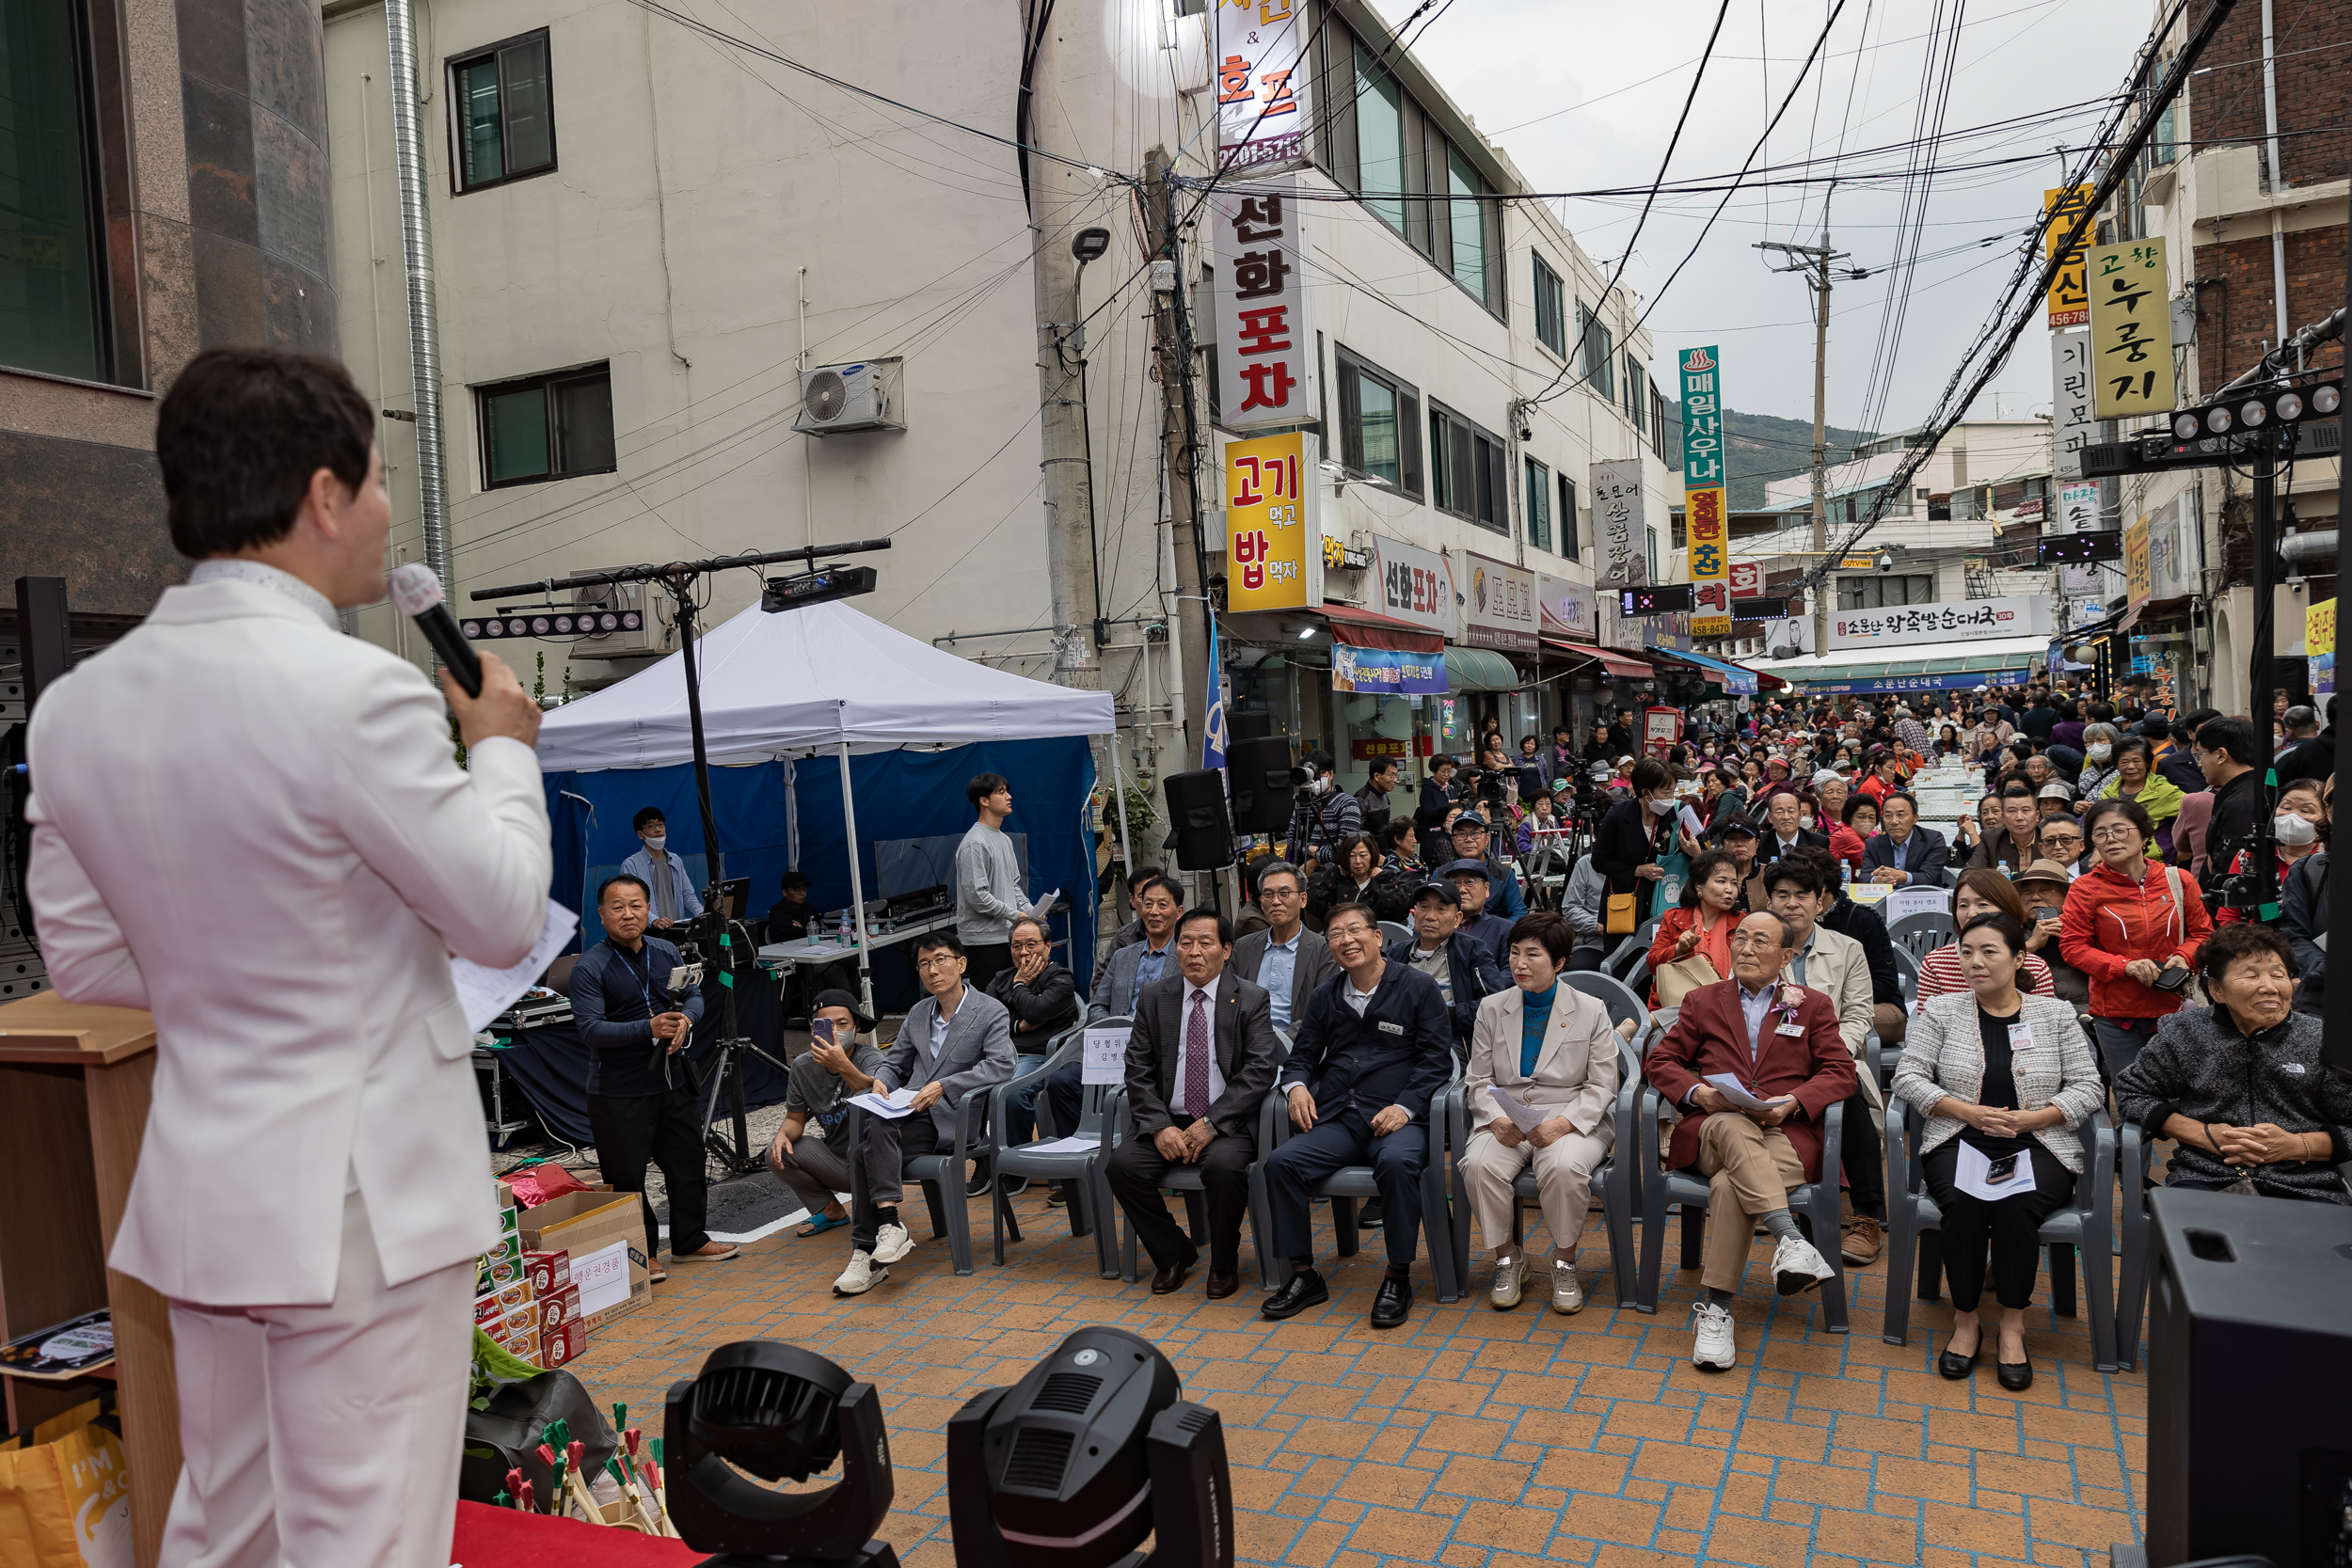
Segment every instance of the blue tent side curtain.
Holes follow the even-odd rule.
[[[994,772],[1011,781],[1015,806],[1005,831],[1026,836],[1030,898],[1058,888],[1070,909],[1054,922],[1083,995],[1091,977],[1096,927],[1096,854],[1089,810],[1096,775],[1087,736],[988,741],[940,751],[899,749],[853,753],[850,759],[862,879],[870,898],[879,883],[874,845],[888,840],[962,834],[976,819],[965,787],[980,772]],[[793,844],[814,909],[846,908],[852,897],[837,752],[711,768],[712,803],[730,878],[749,878],[745,914],[762,917],[778,898],[780,878],[793,866]],[[582,892],[590,868],[618,863],[641,847],[629,825],[638,808],[652,805],[663,812],[671,849],[691,861],[706,850],[691,766],[552,773],[544,780],[554,833],[554,898],[582,914],[582,945],[602,940],[601,928]]]

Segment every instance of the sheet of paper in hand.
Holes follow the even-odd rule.
[[[1784,1096],[1766,1101],[1756,1095],[1735,1076],[1730,1074],[1709,1074],[1705,1081],[1720,1091],[1739,1109],[1744,1111],[1771,1110],[1787,1101],[1789,1097]]]
[[[889,1090],[886,1094],[870,1091],[849,1097],[848,1103],[887,1119],[897,1119],[912,1114],[912,1101],[916,1090],[906,1088]]]
[[[1128,1026],[1089,1027],[1084,1035],[1082,1082],[1086,1085],[1118,1085],[1125,1082],[1125,1060],[1131,1031]]]
[[[1557,1113],[1545,1108],[1528,1106],[1510,1094],[1507,1090],[1498,1085],[1489,1086],[1489,1091],[1498,1105],[1521,1133],[1530,1132]]]
[[[478,1033],[523,996],[567,944],[579,923],[577,914],[551,899],[548,901],[541,935],[524,960],[503,970],[493,970],[465,958],[453,957],[451,966],[453,982],[463,1007],[469,1031]]]

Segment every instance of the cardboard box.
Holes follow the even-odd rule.
[[[591,1329],[649,1305],[654,1296],[644,1247],[646,1229],[638,1194],[614,1192],[606,1184],[586,1191],[570,1193],[524,1212],[521,1241],[528,1251],[564,1251],[568,1256],[572,1283],[582,1285],[583,1320]],[[627,1293],[600,1308],[589,1307],[597,1289],[582,1279],[583,1262],[617,1245],[626,1264]]]
[[[579,1287],[566,1285],[536,1299],[540,1309],[540,1323],[543,1329],[558,1328],[581,1317]]]
[[[526,1272],[532,1282],[534,1296],[544,1297],[563,1289],[569,1281],[568,1251],[559,1249],[550,1251],[534,1251],[526,1253],[523,1259]]]
[[[564,1365],[583,1354],[587,1344],[587,1327],[575,1318],[553,1329],[543,1325],[539,1332],[541,1354],[537,1363],[549,1370]]]
[[[519,1231],[519,1210],[511,1200],[511,1196],[509,1201],[501,1211],[501,1227],[502,1236],[508,1238],[516,1237]]]
[[[474,1314],[477,1322],[485,1323],[504,1313],[535,1299],[527,1279],[517,1278],[502,1286],[497,1286],[477,1294],[474,1305]]]
[[[491,1324],[485,1324],[485,1330],[495,1339],[510,1345],[527,1330],[538,1328],[542,1322],[541,1307],[534,1299],[512,1307],[504,1312]]]

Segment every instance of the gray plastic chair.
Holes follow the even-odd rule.
[[[1114,1271],[1109,1240],[1102,1226],[1108,1195],[1101,1183],[1098,1167],[1099,1149],[1041,1154],[1029,1146],[1005,1144],[1006,1109],[1011,1092],[1081,1059],[1086,1029],[1131,1024],[1129,1017],[1112,1017],[1074,1026],[1056,1037],[1042,1062],[987,1091],[990,1106],[987,1150],[992,1179],[1009,1176],[1073,1182],[1074,1198],[1069,1207],[1073,1236],[1095,1235],[1100,1273],[1108,1277]],[[1022,1240],[1009,1198],[999,1180],[991,1180],[994,1263],[1004,1267],[1006,1240]],[[1083,1093],[1080,1126],[1070,1130],[1052,1130],[1053,1137],[1103,1135],[1104,1101],[1114,1085],[1087,1085]],[[1041,1129],[1050,1120],[1050,1110],[1040,1094]]]
[[[1620,1307],[1632,1304],[1635,1292],[1629,1286],[1636,1261],[1632,1231],[1634,1164],[1624,1156],[1624,1132],[1631,1125],[1642,1089],[1639,1051],[1621,1039],[1618,1046],[1621,1082],[1612,1108],[1617,1135],[1607,1160],[1594,1172],[1593,1184],[1601,1196],[1610,1254],[1612,1280]],[[1455,1085],[1447,1091],[1450,1190],[1454,1206],[1451,1228],[1454,1275],[1466,1292],[1470,1271],[1470,1202],[1461,1160],[1473,1129],[1469,1124],[1467,1085]],[[1532,1164],[1513,1180],[1512,1242],[1516,1246],[1524,1241],[1523,1212],[1528,1205],[1540,1202],[1537,1180]],[[1495,1238],[1483,1238],[1491,1248]]]
[[[1410,927],[1403,923],[1383,920],[1377,923],[1381,933],[1384,947],[1391,942],[1412,937],[1414,933]]]
[[[1572,972],[1560,976],[1569,987],[1602,1003],[1613,1024],[1621,1024],[1630,1018],[1638,1026],[1631,1044],[1635,1052],[1637,1068],[1640,1054],[1645,1051],[1653,1027],[1652,1013],[1632,987],[1604,973]]]
[[[993,1112],[1002,1103],[993,1089],[966,1095],[956,1106],[951,1151],[909,1157],[902,1161],[902,1180],[919,1183],[929,1211],[933,1239],[947,1239],[954,1274],[962,1277],[974,1274],[967,1200],[966,1162],[977,1159],[986,1161],[990,1153],[989,1130]],[[858,1169],[867,1113],[852,1105],[849,1121],[848,1161],[852,1170]]]
[[[1646,955],[1656,937],[1658,922],[1654,917],[1638,927],[1635,933],[1623,939],[1610,953],[1603,965],[1603,972],[1627,982],[1639,992],[1640,977],[1645,977],[1647,971]]]
[[[1889,938],[1898,951],[1907,953],[1915,961],[1923,960],[1928,953],[1953,941],[1955,934],[1954,923],[1950,912],[1928,911],[1905,914],[1888,925]]]
[[[2117,1350],[2118,1304],[2108,1286],[2115,1234],[2114,1205],[2117,1133],[2106,1112],[2093,1113],[2089,1168],[2076,1181],[2074,1200],[2044,1219],[2039,1234],[2048,1252],[2053,1307],[2061,1317],[2078,1315],[2074,1257],[2079,1255],[2084,1295],[2089,1299],[2094,1365],[2101,1372],[2121,1370]],[[1910,1296],[1903,1287],[1916,1255],[1916,1291],[1920,1301],[1939,1300],[1943,1275],[1940,1243],[1941,1210],[1926,1190],[1918,1144],[1926,1118],[1918,1109],[1898,1096],[1888,1103],[1884,1136],[1886,1170],[1905,1173],[1900,1188],[1889,1192],[1885,1261],[1886,1306],[1882,1338],[1888,1343],[1906,1343]]]
[[[1664,1121],[1667,1106],[1655,1089],[1644,1084],[1642,1104],[1636,1116],[1643,1224],[1641,1273],[1635,1309],[1653,1315],[1658,1310],[1667,1211],[1677,1206],[1683,1210],[1680,1267],[1696,1270],[1703,1262],[1704,1215],[1710,1198],[1710,1182],[1691,1171],[1662,1169],[1660,1156],[1666,1143]],[[1843,1102],[1828,1108],[1820,1164],[1825,1179],[1790,1189],[1788,1206],[1834,1272],[1820,1286],[1826,1330],[1841,1334],[1849,1331],[1844,1268],[1839,1246]]]
[[[1279,1289],[1273,1270],[1262,1155],[1248,1165],[1248,1216],[1252,1250],[1258,1262],[1263,1294]],[[1162,1176],[1161,1187],[1183,1194],[1186,1208],[1186,1232],[1204,1258],[1208,1255],[1204,1183],[1197,1167],[1172,1164]],[[1138,1240],[1132,1223],[1121,1223],[1124,1217],[1115,1200],[1109,1197],[1106,1178],[1096,1175],[1105,1197],[1103,1218],[1105,1255],[1113,1227],[1119,1229],[1119,1277],[1131,1285],[1138,1280]],[[1110,1131],[1097,1162],[1097,1172],[1110,1150],[1136,1135],[1128,1092],[1123,1085],[1116,1090],[1105,1110],[1104,1124]],[[1270,1090],[1258,1113],[1257,1144],[1262,1152],[1276,1146],[1275,1119],[1283,1108],[1283,1098]],[[1277,1073],[1288,1053],[1288,1040],[1278,1032]]]
[[[1448,1171],[1450,1112],[1447,1098],[1459,1092],[1462,1071],[1461,1056],[1450,1053],[1450,1077],[1433,1097],[1428,1112],[1429,1148],[1422,1177],[1422,1241],[1430,1257],[1439,1303],[1451,1303],[1460,1298],[1461,1283],[1455,1271],[1452,1227],[1466,1216],[1454,1216],[1450,1211]],[[1312,1189],[1311,1196],[1331,1200],[1337,1252],[1342,1257],[1353,1257],[1359,1249],[1358,1204],[1380,1195],[1371,1165],[1343,1166]],[[1291,1134],[1291,1121],[1286,1112],[1271,1117],[1272,1144],[1262,1144],[1261,1161]]]

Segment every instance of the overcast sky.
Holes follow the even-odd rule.
[[[1540,192],[1645,185],[1655,176],[1718,8],[1701,1],[1437,0],[1412,48]],[[1670,372],[1677,350],[1712,343],[1722,352],[1726,404],[1740,411],[1811,419],[1812,293],[1799,277],[1769,270],[1784,258],[1751,248],[1759,239],[1816,243],[1823,217],[1820,187],[1740,189],[1701,244],[1698,238],[1721,194],[1677,197],[1654,208],[1623,275],[1652,309],[1656,370]],[[2031,160],[1934,180],[1898,354],[1876,428],[1896,429],[1923,420],[1990,311],[2047,188],[2059,183],[2057,147],[2079,148],[2099,123],[2098,104],[1946,144],[1942,163]],[[2150,0],[1967,0],[1944,125],[1948,133],[2060,110],[2114,93],[2154,17]],[[1847,0],[1829,40],[1756,166],[1897,146],[1914,138],[1928,55],[1933,0]],[[1836,0],[1734,0],[1668,179],[1738,171],[1795,78]],[[1903,198],[1899,181],[1839,185],[1829,214],[1833,245],[1874,276],[1834,288],[1827,381],[1829,423],[1851,428],[1864,421],[1866,387],[1893,294],[1880,269],[1893,259]],[[2046,412],[2050,402],[2048,336],[2036,323],[1972,413]],[[1639,198],[1568,200],[1561,214],[1592,257],[1610,265],[1625,251],[1640,205]],[[1883,150],[1841,165],[1848,174],[1904,169],[1908,153]],[[1658,292],[1696,242],[1699,249],[1661,298]],[[1406,0],[1382,0],[1391,19],[1413,8]]]

